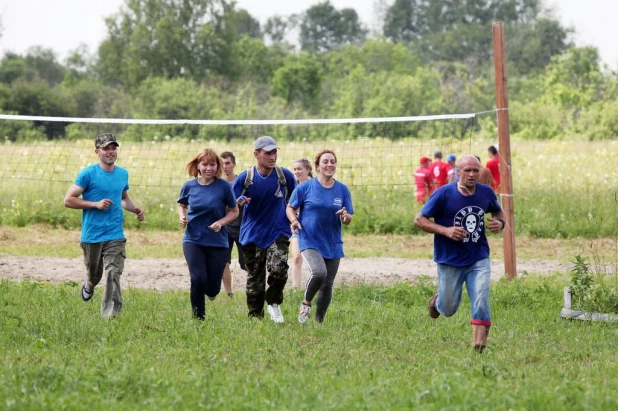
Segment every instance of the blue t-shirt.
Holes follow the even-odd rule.
[[[224,227],[218,232],[211,230],[209,226],[224,217],[227,213],[226,207],[232,208],[236,207],[235,198],[230,185],[227,181],[217,178],[211,184],[205,185],[200,185],[197,179],[187,181],[182,188],[177,203],[190,207],[187,214],[187,224],[182,243],[189,243],[210,247],[223,247],[228,248],[228,236],[226,227]]]
[[[82,199],[88,201],[97,202],[104,199],[109,199],[114,203],[106,210],[100,210],[95,208],[83,209],[82,218],[82,225],[81,242],[88,243],[96,243],[120,239],[124,239],[123,225],[122,196],[123,192],[129,190],[128,179],[128,171],[116,165],[112,171],[105,171],[99,164],[95,163],[83,169],[76,178],[75,184],[83,188]]]
[[[348,214],[354,214],[350,192],[347,186],[337,181],[331,188],[325,188],[316,177],[298,186],[291,196],[289,204],[295,209],[300,208],[299,221],[302,227],[299,231],[299,247],[301,251],[308,249],[316,249],[325,259],[344,258],[342,234],[342,224],[339,216],[335,213],[344,206]]]
[[[485,213],[498,213],[501,209],[492,187],[482,184],[477,184],[475,194],[468,196],[462,195],[457,189],[457,183],[453,182],[442,187],[435,191],[421,210],[422,214],[429,218],[433,218],[435,223],[448,227],[456,226],[463,227],[469,235],[462,241],[455,241],[438,234],[434,235],[434,262],[460,267],[473,264],[482,259],[489,257],[490,252],[488,242],[485,233]]]
[[[228,235],[232,236],[232,233],[235,233],[235,238],[238,238],[242,219],[242,211],[243,207],[239,207],[239,214],[237,218],[231,222],[226,226],[228,230]],[[233,191],[233,182],[229,182],[232,189]]]
[[[267,248],[279,237],[283,235],[287,237],[291,236],[289,224],[285,211],[286,207],[285,188],[280,186],[276,170],[272,170],[268,177],[262,177],[254,166],[254,176],[252,185],[248,187],[244,195],[252,200],[244,206],[239,240],[242,245],[254,244],[263,249]],[[233,184],[234,193],[238,198],[243,190],[247,173],[246,169],[237,176]],[[296,186],[294,175],[287,168],[282,168],[285,177],[288,190],[288,195],[293,192]]]

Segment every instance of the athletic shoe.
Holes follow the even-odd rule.
[[[87,283],[84,283],[82,287],[81,293],[81,297],[83,301],[87,302],[88,301],[92,298],[94,292],[94,288],[93,290],[88,289]]]
[[[217,297],[218,296],[207,296],[207,297],[210,301],[214,301]]]
[[[267,305],[268,314],[269,313],[272,320],[276,323],[284,323],[284,319],[283,315],[281,311],[280,305],[277,304]]]
[[[428,308],[428,313],[431,318],[438,318],[440,315],[436,307],[436,303],[438,295],[437,291],[432,297],[430,300]]]
[[[308,321],[310,317],[311,307],[310,305],[306,305],[305,303],[301,303],[300,308],[298,319],[299,323],[304,324]]]

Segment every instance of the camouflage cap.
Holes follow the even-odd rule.
[[[119,146],[114,135],[110,133],[106,133],[104,134],[98,135],[95,139],[95,148],[98,148],[105,147],[108,145],[113,143]]]

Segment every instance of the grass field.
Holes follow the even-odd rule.
[[[188,291],[157,292],[127,288],[123,314],[110,322],[99,318],[100,291],[89,304],[79,300],[79,283],[0,282],[0,387],[0,409],[189,409],[202,408],[259,409],[617,409],[616,324],[561,321],[562,287],[569,283],[568,273],[545,277],[529,276],[493,284],[491,301],[493,322],[488,351],[478,356],[470,347],[469,303],[465,294],[460,311],[453,318],[430,320],[425,308],[435,286],[424,281],[416,285],[338,287],[325,324],[301,326],[294,320],[301,292],[289,290],[283,307],[287,322],[281,326],[247,318],[243,293],[207,304],[207,322],[199,323],[190,317]],[[513,143],[513,174],[518,258],[573,261],[575,254],[617,263],[618,259],[617,220],[618,142],[515,142]],[[2,178],[0,205],[0,246],[2,255],[78,257],[80,213],[62,207],[62,198],[79,168],[94,161],[89,140],[68,148],[47,143],[42,145],[0,146],[0,166],[5,173],[9,163],[22,165],[23,178]],[[419,148],[393,147],[369,151],[377,156],[363,158],[362,152],[347,151],[341,142],[332,142],[346,168],[339,178],[352,186],[356,212],[355,221],[345,232],[346,254],[351,257],[379,257],[432,258],[431,236],[417,234],[411,223],[419,208],[413,197],[413,186],[399,185],[393,176],[407,176],[416,161]],[[130,195],[148,211],[145,224],[127,218],[129,258],[182,258],[174,206],[189,153],[202,146],[188,143],[172,152],[156,142],[144,153],[124,144],[118,160],[140,181],[143,177],[135,170],[174,173],[173,183],[159,188],[134,183]],[[279,163],[290,165],[292,158],[317,152],[313,145],[296,146],[284,145]],[[490,236],[493,257],[501,258],[503,245],[499,236]],[[469,149],[484,157],[487,141],[471,141]],[[250,157],[239,155],[239,164],[250,163]],[[225,142],[210,142],[221,152]]]
[[[465,296],[460,311],[453,318],[432,320],[426,315],[426,304],[433,291],[433,285],[338,288],[325,323],[302,326],[295,321],[296,308],[302,294],[288,290],[284,304],[285,325],[248,319],[242,293],[233,299],[221,298],[207,305],[207,320],[203,323],[190,318],[188,292],[153,292],[135,289],[126,290],[123,315],[113,320],[102,320],[99,315],[100,293],[95,294],[94,302],[84,303],[79,299],[79,284],[14,283],[0,280],[0,347],[0,408],[9,409],[260,409],[614,409],[618,407],[617,382],[616,324],[573,322],[559,319],[563,279],[556,277],[530,277],[494,284],[492,292],[492,328],[486,353],[477,355],[470,346],[469,304]]]
[[[561,142],[513,141],[512,146],[512,176],[514,187],[515,228],[517,234],[543,238],[614,237],[618,229],[618,168],[611,166],[618,163],[618,141],[590,142],[575,141]],[[411,222],[421,207],[415,202],[412,175],[421,154],[425,155],[437,145],[436,141],[418,142],[411,141],[401,145],[388,140],[376,140],[288,143],[282,144],[279,164],[291,166],[293,159],[304,155],[311,156],[325,145],[334,147],[339,155],[340,170],[336,178],[351,186],[356,215],[354,223],[345,229],[349,234],[419,234]],[[89,140],[85,141],[8,144],[0,145],[0,170],[3,195],[0,199],[0,224],[20,227],[42,223],[65,228],[79,228],[81,213],[62,207],[63,196],[80,168],[96,160]],[[142,230],[175,230],[177,225],[175,204],[182,182],[187,181],[183,166],[204,142],[172,142],[124,143],[117,162],[131,172],[131,196],[147,213],[145,223],[137,223],[134,218],[127,219],[127,227]],[[212,142],[207,144],[221,151],[229,148],[236,151],[239,171],[253,162],[249,143]],[[488,140],[471,140],[445,146],[449,149],[476,152],[485,160]]]

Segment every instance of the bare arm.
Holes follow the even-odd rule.
[[[138,221],[143,221],[144,219],[144,211],[141,209],[135,206],[127,191],[123,191],[122,196],[121,204],[123,209],[136,214],[137,216]]]
[[[341,222],[345,225],[347,225],[351,223],[352,219],[352,215],[347,213],[346,209],[347,208],[343,207],[335,213],[340,216]]]
[[[226,207],[227,213],[223,218],[215,222],[209,226],[210,229],[216,232],[220,231],[222,227],[233,221],[237,218],[239,214],[239,210],[238,206],[234,206],[236,207],[230,208]]]
[[[69,189],[66,194],[64,200],[64,206],[68,208],[77,209],[88,209],[95,208],[101,210],[106,210],[113,204],[112,200],[108,199],[103,199],[97,202],[84,200],[84,199],[79,197],[83,194],[85,189],[83,187],[73,184]]]
[[[420,212],[419,212],[415,218],[414,222],[415,226],[426,232],[433,234],[440,235],[444,236],[452,240],[456,241],[460,241],[467,237],[467,233],[463,227],[455,227],[457,226],[447,227],[443,226],[436,223]]]
[[[497,213],[491,213],[492,217],[489,221],[487,227],[492,233],[496,234],[503,230],[506,224],[506,214],[502,210]]]
[[[491,186],[493,182],[493,178],[489,169],[485,168],[482,168],[480,172],[479,178],[479,182],[483,184],[485,184]]]
[[[298,229],[302,230],[302,227],[300,223],[297,218],[299,210],[298,208],[294,209],[291,205],[287,205],[286,210],[286,215],[291,224],[290,226],[292,233],[296,233]]]
[[[188,222],[187,219],[188,207],[184,205],[179,203],[177,207],[177,211],[179,219],[179,224],[181,228],[187,227],[186,226]]]

